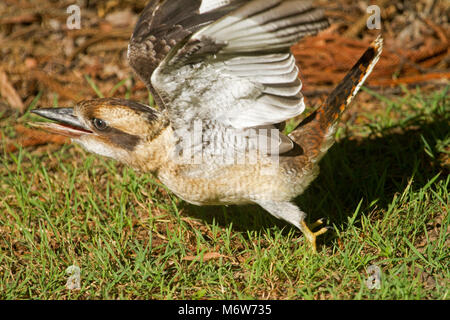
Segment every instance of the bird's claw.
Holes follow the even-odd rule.
[[[303,233],[308,241],[312,246],[314,252],[317,252],[316,238],[321,235],[327,232],[329,228],[325,227],[324,227],[319,230],[315,232],[311,231],[320,226],[324,223],[323,219],[319,219],[309,227],[308,227],[304,221],[301,222],[302,229],[301,229]]]

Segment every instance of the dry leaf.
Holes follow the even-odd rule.
[[[132,13],[131,9],[125,9],[127,10],[118,11],[108,14],[105,19],[107,21],[113,26],[115,27],[119,27],[134,26],[139,18],[133,13]]]
[[[16,132],[19,134],[20,138],[18,139],[18,143],[23,147],[31,147],[44,145],[50,143],[61,145],[61,144],[70,143],[70,139],[62,136],[47,133],[41,130],[30,129],[25,127],[21,125],[16,125],[15,128]],[[8,144],[6,148],[7,152],[13,152],[17,151],[17,146],[14,144]]]
[[[14,88],[9,81],[6,73],[1,69],[0,70],[0,92],[1,96],[5,98],[8,102],[11,107],[18,110],[22,113],[25,111],[25,106],[22,101],[20,97]]]

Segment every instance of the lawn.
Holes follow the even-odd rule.
[[[115,162],[91,155],[75,145],[50,145],[37,148],[19,147],[19,151],[9,152],[4,139],[0,152],[0,299],[449,299],[449,227],[450,109],[448,87],[431,93],[405,89],[396,97],[385,96],[365,88],[363,95],[371,98],[371,104],[354,103],[338,131],[336,143],[321,163],[321,175],[296,202],[308,214],[310,223],[324,216],[331,230],[321,238],[318,253],[314,254],[297,229],[274,218],[257,206],[197,207],[182,202],[152,176],[134,171]],[[19,119],[13,115],[0,117],[1,136],[16,139],[14,125],[38,120],[28,112]],[[81,268],[81,289],[68,291],[66,269],[73,265]],[[382,270],[380,289],[369,289],[366,284],[368,267],[376,265]],[[39,105],[38,97],[32,104]]]

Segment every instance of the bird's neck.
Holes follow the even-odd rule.
[[[138,170],[145,172],[149,172],[156,174],[162,166],[166,165],[170,159],[170,153],[174,145],[173,138],[173,131],[171,126],[164,127],[158,135],[150,141],[144,141],[136,147],[132,154],[125,162],[129,165]]]

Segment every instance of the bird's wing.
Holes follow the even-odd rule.
[[[158,102],[168,111],[172,127],[180,132],[189,132],[194,122],[199,120],[217,129],[217,125],[238,130],[245,130],[255,128],[273,129],[274,125],[301,114],[305,108],[295,59],[290,51],[290,47],[306,35],[314,34],[329,25],[322,11],[312,6],[312,1],[304,0],[222,0],[184,1],[170,0],[170,6],[181,7],[181,11],[190,12],[190,18],[184,16],[185,26],[191,18],[205,24],[191,22],[193,26],[189,29],[179,28],[176,40],[168,42],[170,46],[157,48],[152,44],[159,39],[157,34],[149,38],[152,48],[150,57],[159,57],[152,66],[140,74],[147,80],[151,72],[150,87],[156,94]],[[156,10],[152,14],[153,28],[158,30],[161,23],[163,30],[172,26],[174,18]],[[294,145],[290,139],[280,134],[280,153],[287,151]],[[130,57],[133,57],[133,45],[138,37],[134,35],[131,44]],[[209,15],[217,19],[211,22],[205,15]],[[139,23],[135,34],[140,34]],[[154,65],[162,59],[155,70]],[[161,7],[169,2],[162,1]]]
[[[157,103],[162,107],[164,106],[156,91],[152,87],[150,80],[153,72],[167,55],[172,48],[199,30],[224,16],[249,0],[150,0],[148,4],[142,13],[131,38],[128,49],[128,57],[129,63],[134,70],[145,83],[152,93]]]

